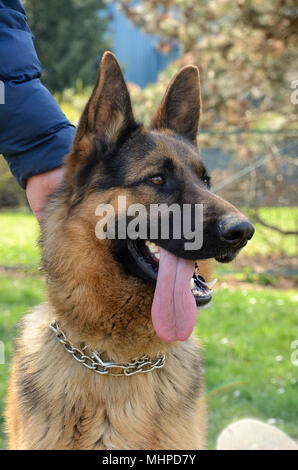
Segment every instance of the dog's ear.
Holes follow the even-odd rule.
[[[90,98],[85,108],[81,117],[73,143],[72,151],[66,162],[67,177],[73,179],[75,175],[75,182],[81,186],[86,178],[87,168],[91,169],[95,164],[94,160],[98,160],[109,152],[111,152],[118,142],[137,127],[133,114],[130,97],[120,66],[115,56],[110,52],[106,52],[103,56],[100,64],[98,78]]]
[[[152,119],[151,124],[151,128],[156,129],[168,128],[181,135],[196,144],[196,140],[198,131],[200,112],[201,107],[200,86],[199,69],[195,66],[184,66],[177,74],[170,83],[159,107]]]

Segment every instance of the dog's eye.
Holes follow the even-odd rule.
[[[156,175],[151,177],[150,176],[150,180],[153,184],[158,185],[163,185],[165,182],[165,178],[161,175]]]

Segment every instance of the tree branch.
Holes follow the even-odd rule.
[[[259,216],[257,209],[254,209],[254,213],[253,218],[259,223],[263,226],[270,229],[278,232],[284,235],[298,235],[298,231],[288,231],[280,229],[280,228],[267,223]]]

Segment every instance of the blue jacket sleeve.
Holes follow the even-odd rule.
[[[75,127],[71,125],[50,93],[40,82],[41,68],[33,43],[32,35],[26,20],[25,12],[19,0],[0,0],[0,153],[4,155],[13,174],[21,186],[25,189],[27,177],[49,171],[61,165],[64,157],[69,151],[75,132]]]

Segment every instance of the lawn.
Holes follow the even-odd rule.
[[[29,212],[19,213],[0,213],[0,266],[25,266],[30,267],[37,266],[39,261],[38,236],[38,224],[35,218]]]
[[[291,290],[281,291],[264,288],[256,292],[254,288],[245,290],[218,289],[215,293],[212,306],[201,312],[196,325],[196,332],[204,346],[204,353],[209,413],[209,446],[213,447],[220,430],[232,421],[245,417],[252,416],[271,422],[294,437],[298,439],[298,368],[291,363],[291,343],[298,338],[297,315],[298,294]]]
[[[16,333],[16,325],[18,321],[24,314],[29,309],[43,300],[44,284],[43,280],[40,276],[36,277],[28,276],[14,276],[0,275],[0,309],[1,313],[0,326],[0,340],[5,344],[5,363],[0,365],[0,449],[5,448],[5,438],[3,430],[3,413],[7,384],[9,373],[9,363],[13,347],[13,339]]]
[[[204,355],[208,404],[209,434],[209,449],[214,447],[219,431],[229,423],[240,418],[250,416],[256,417],[272,423],[298,440],[298,369],[291,361],[292,350],[291,343],[298,339],[297,316],[297,290],[281,290],[251,283],[249,288],[240,285],[229,289],[219,288],[215,290],[212,306],[200,311],[196,327],[196,331],[204,347]],[[16,333],[15,325],[26,311],[44,299],[44,280],[37,270],[39,259],[38,249],[36,243],[38,233],[36,221],[30,214],[0,213],[0,339],[5,344],[5,364],[0,365],[0,417],[3,411],[12,347],[12,340]],[[294,254],[295,241],[282,238],[277,242],[281,253]],[[257,253],[269,250],[257,227],[256,238]],[[292,227],[297,212],[286,209],[285,228]],[[0,424],[0,449],[6,446],[1,419]],[[268,217],[273,224],[273,216],[269,209]],[[279,209],[280,213],[276,217],[283,218],[283,209]],[[275,244],[271,244],[273,251],[277,249]],[[224,275],[223,271],[219,271],[220,277]],[[255,254],[251,248],[249,254]],[[23,271],[22,267],[31,267]],[[17,265],[17,270],[11,269]],[[1,269],[4,265],[7,269]]]

